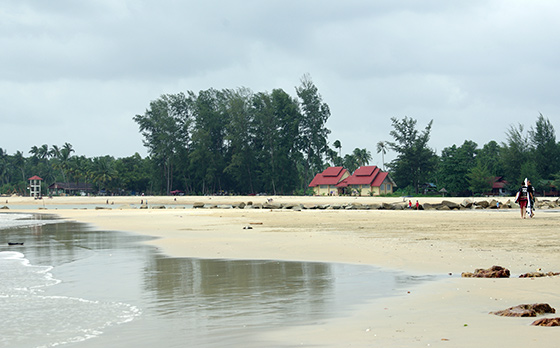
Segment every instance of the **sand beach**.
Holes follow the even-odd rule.
[[[427,283],[387,299],[371,300],[343,317],[330,319],[314,324],[262,332],[261,340],[277,347],[303,346],[338,347],[500,347],[555,346],[560,338],[560,328],[529,326],[536,318],[510,318],[494,316],[487,313],[521,304],[546,302],[560,311],[560,277],[518,278],[520,274],[539,270],[560,272],[560,211],[553,209],[537,211],[534,219],[520,219],[519,209],[473,209],[453,211],[310,209],[233,209],[225,207],[237,202],[265,203],[332,204],[402,202],[402,198],[352,197],[184,197],[58,197],[39,200],[22,197],[1,197],[0,204],[8,207],[10,212],[19,210],[55,214],[65,219],[91,224],[103,230],[122,231],[158,237],[148,242],[169,256],[217,259],[315,261],[371,265],[418,274],[441,274],[443,280]],[[472,272],[477,268],[487,268],[499,264],[513,273],[509,279],[477,279],[460,277],[461,272]],[[420,203],[441,202],[442,198],[422,198]],[[208,208],[194,209],[191,205],[202,202]],[[164,204],[167,209],[150,209]],[[138,209],[147,202],[148,209]],[[464,198],[453,198],[458,203]]]

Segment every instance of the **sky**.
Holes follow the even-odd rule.
[[[127,157],[138,153],[144,157],[148,154],[133,116],[145,113],[151,101],[164,94],[213,89],[249,88],[254,92],[269,92],[279,87],[294,97],[304,74],[309,74],[332,113],[326,125],[330,130],[329,143],[340,140],[343,155],[357,148],[370,150],[373,164],[382,165],[382,159],[375,149],[378,141],[391,141],[392,118],[410,117],[417,120],[417,129],[422,130],[433,120],[429,145],[439,155],[444,148],[471,140],[482,146],[492,140],[503,142],[510,127],[521,124],[527,129],[534,126],[539,114],[550,120],[556,130],[560,130],[560,46],[557,38],[560,31],[560,1],[476,0],[464,1],[434,0],[348,1],[328,0],[251,0],[237,1],[215,0],[196,1],[184,0],[3,0],[0,4],[0,147],[10,155],[21,150],[27,157],[32,146],[72,144],[76,155]],[[395,154],[389,151],[383,161],[388,162]]]

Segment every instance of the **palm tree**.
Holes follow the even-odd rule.
[[[345,168],[352,173],[359,167],[356,156],[355,156],[352,154],[346,154],[343,161],[344,165]]]
[[[109,156],[105,156],[103,157],[99,157],[93,158],[92,166],[91,171],[91,177],[93,182],[98,185],[99,189],[110,189],[112,182],[117,178],[117,174],[113,166],[115,160]]]
[[[22,180],[25,181],[26,181],[25,172],[25,157],[24,159],[23,154],[21,151],[17,151],[14,155],[13,158],[13,162],[14,166],[20,169],[22,176]]]
[[[49,151],[48,149],[48,156],[52,158],[60,158],[60,149],[57,145],[53,145]],[[45,146],[44,144],[43,146]]]
[[[72,152],[76,152],[73,149],[71,144],[67,143],[65,143],[63,147],[58,152],[58,157],[60,161],[60,166],[63,177],[65,182],[67,181],[66,176],[66,171],[68,170],[70,157]]]
[[[1,148],[0,149],[0,184],[5,183],[3,182],[8,183],[8,161],[7,163],[8,156],[6,151]]]
[[[384,161],[384,155],[386,154],[388,145],[387,143],[383,141],[379,141],[377,144],[377,153],[381,153],[382,155],[382,169],[385,170]]]
[[[38,157],[43,160],[48,158],[49,156],[49,149],[47,144],[43,144],[37,151]]]
[[[339,151],[339,157],[343,157],[341,155],[341,142],[339,140],[335,140],[333,144],[334,148],[338,149]]]
[[[371,152],[370,152],[366,149],[361,149],[357,148],[353,150],[353,155],[356,159],[358,166],[363,166],[369,164],[369,163],[372,159]]]

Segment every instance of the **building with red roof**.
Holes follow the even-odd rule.
[[[506,187],[508,183],[502,176],[498,176],[493,178],[492,189],[492,195],[499,196],[503,196],[508,194]]]
[[[347,170],[340,166],[338,167],[329,167],[322,172],[316,175],[308,186],[313,188],[315,195],[338,195],[342,192],[342,188],[338,188],[337,185],[338,184],[345,179],[351,175]]]
[[[36,175],[34,176],[33,176],[28,179],[29,183],[30,196],[36,198],[41,198],[41,182],[43,179]]]
[[[361,196],[370,196],[393,193],[393,190],[396,185],[390,177],[388,172],[383,172],[378,166],[362,166],[355,171],[354,174],[345,179],[338,184],[337,187],[342,189],[349,194]]]

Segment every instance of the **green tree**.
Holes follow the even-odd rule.
[[[506,142],[503,142],[500,151],[501,164],[504,170],[506,179],[511,183],[516,183],[513,185],[517,185],[523,181],[524,177],[521,171],[523,165],[531,159],[531,147],[528,135],[525,131],[524,126],[520,124],[516,126],[510,126],[506,133]]]
[[[353,152],[353,156],[356,158],[356,162],[359,166],[363,166],[368,165],[372,158],[371,152],[364,148],[364,149],[355,148]]]
[[[117,177],[117,173],[114,167],[114,158],[110,156],[105,156],[101,157],[97,157],[93,158],[91,170],[90,175],[94,184],[100,189],[104,189],[110,191],[114,189],[114,182]]]
[[[387,152],[387,150],[388,144],[384,141],[379,141],[377,144],[377,153],[381,153],[382,157],[382,169],[385,170],[385,167],[384,156]]]
[[[492,191],[492,187],[494,175],[492,175],[490,171],[483,162],[478,162],[477,165],[469,169],[467,177],[469,188],[474,194],[484,194]]]
[[[462,195],[464,196],[469,194],[469,184],[467,175],[476,164],[477,144],[472,141],[465,141],[460,147],[456,147],[456,145],[443,149],[439,159],[438,172],[438,186],[445,189],[450,193],[454,195]]]
[[[352,154],[346,154],[344,157],[343,163],[345,168],[350,172],[352,173],[358,169],[360,165],[359,166],[358,159]]]
[[[300,87],[295,89],[300,100],[302,118],[300,125],[300,147],[302,151],[304,164],[303,183],[305,186],[311,181],[312,175],[323,170],[324,164],[323,159],[327,153],[327,138],[331,131],[326,127],[326,123],[330,115],[330,110],[327,104],[323,102],[317,88],[312,81],[310,76],[306,74],[302,77]]]
[[[486,144],[480,149],[478,150],[476,158],[476,165],[484,165],[484,166],[492,176],[504,176],[504,171],[502,167],[501,156],[501,147],[496,141],[492,140]]]
[[[401,120],[391,117],[393,129],[389,134],[394,138],[394,142],[388,142],[389,146],[399,155],[391,162],[390,167],[397,186],[404,188],[411,185],[418,194],[420,185],[428,181],[432,176],[437,163],[437,157],[432,149],[428,148],[431,128],[433,121],[430,121],[422,133],[418,133],[416,126],[417,121],[411,118],[405,117]]]
[[[540,177],[547,179],[551,178],[552,175],[560,170],[560,148],[557,142],[554,128],[550,121],[540,114],[536,122],[535,127],[530,129],[529,133],[530,139],[534,148],[534,153],[531,157],[534,161],[536,168],[535,168]]]
[[[254,181],[256,164],[252,138],[254,133],[250,109],[251,105],[252,93],[249,89],[241,88],[234,91],[226,91],[226,100],[228,117],[230,121],[227,127],[225,138],[228,145],[228,164],[225,168],[224,171],[230,179],[235,191],[245,193],[249,192],[254,193],[255,191]]]
[[[177,155],[182,152],[188,147],[190,136],[190,129],[192,118],[190,106],[192,102],[182,93],[175,95],[163,95],[158,99],[150,103],[150,108],[142,115],[136,115],[133,120],[138,124],[144,139],[143,143],[148,149],[150,154],[154,160],[154,164],[161,170],[165,183],[164,185],[166,194],[168,195],[173,185],[173,170],[175,162],[180,160]]]
[[[339,152],[338,153],[339,157],[342,157],[341,152],[341,148],[342,148],[340,140],[335,140],[333,144],[333,145],[336,150],[337,148]]]
[[[194,103],[194,127],[192,137],[192,150],[190,158],[190,169],[194,176],[193,178],[199,185],[200,192],[207,193],[212,193],[220,191],[228,188],[222,185],[223,174],[226,166],[225,155],[227,150],[225,141],[227,125],[230,123],[229,116],[226,111],[224,99],[224,93],[213,89],[204,91],[200,91]]]

